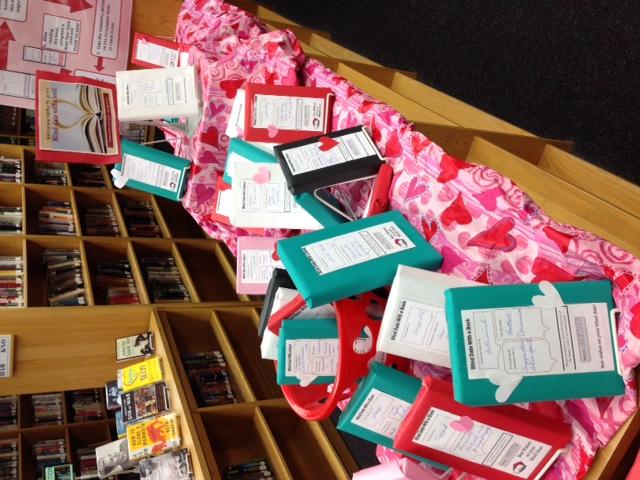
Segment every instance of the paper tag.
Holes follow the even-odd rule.
[[[278,260],[277,261],[272,258],[272,251],[263,249],[249,249],[241,251],[241,282],[253,284],[268,284],[271,279],[274,268],[283,268],[282,262]]]
[[[13,335],[0,335],[0,378],[8,378],[12,376],[13,350]]]
[[[186,83],[187,79],[183,76],[172,76],[174,77],[155,79],[151,78],[147,78],[143,80],[133,80],[125,84],[123,88],[122,101],[127,107],[142,107],[185,104],[191,100],[187,98],[188,87]]]
[[[182,171],[162,164],[129,154],[123,154],[121,176],[129,180],[139,181],[139,182],[161,188],[173,192],[177,192]]]
[[[223,190],[219,188],[217,198],[217,202],[215,205],[215,212],[218,214],[228,218],[231,216],[233,209],[233,194],[232,190],[228,189]]]
[[[256,183],[253,179],[243,179],[240,186],[241,190],[241,203],[240,207],[243,212],[285,213],[302,211],[302,209],[294,200],[285,183],[281,182]]]
[[[253,100],[253,110],[252,127],[257,128],[266,128],[273,126],[279,129],[315,131],[322,132],[324,127],[323,122],[325,114],[325,100],[316,98],[269,95],[255,94]]]
[[[235,138],[239,136],[241,131],[244,127],[245,107],[245,89],[239,88],[236,93],[232,106],[232,108],[225,133],[229,138]],[[233,172],[233,169],[229,170]]]
[[[430,305],[406,299],[401,299],[397,310],[391,334],[390,341],[422,348],[429,351],[445,354],[449,353],[448,333],[444,309]]]
[[[526,307],[470,310],[462,310],[461,315],[465,341],[468,375],[470,379],[485,378],[490,370],[502,370],[512,375],[527,376],[566,374],[609,371],[615,369],[607,304],[603,303],[566,304],[553,308]]]
[[[451,423],[460,421],[461,417],[437,408],[431,408],[425,418],[413,439],[415,443],[479,464],[483,465],[520,478],[528,478],[544,459],[551,450],[551,446],[516,434],[475,421],[469,431],[460,431],[452,428]]]
[[[385,223],[317,242],[302,247],[303,251],[318,274],[322,275],[382,257],[416,247],[406,235],[393,221]]]
[[[332,138],[338,143],[335,147],[325,151],[320,150],[321,142],[317,142],[293,148],[283,150],[282,154],[289,168],[294,175],[300,174],[348,162],[354,160],[379,155],[368,135],[362,131]]]
[[[13,97],[35,99],[36,85],[36,79],[35,75],[17,72],[2,70],[0,70],[0,95],[12,96]]]
[[[178,66],[179,58],[179,48],[172,49],[165,46],[154,43],[150,40],[144,40],[142,39],[137,42],[135,50],[135,59],[154,65],[162,67],[174,67]]]
[[[285,370],[286,376],[312,375],[315,376],[335,376],[337,373],[337,366],[339,358],[339,339],[297,339],[285,341],[286,355]]]
[[[411,407],[410,403],[398,398],[392,396],[374,388],[372,388],[362,405],[355,414],[351,421],[354,424],[361,427],[392,439],[394,438],[402,422],[408,413]]]

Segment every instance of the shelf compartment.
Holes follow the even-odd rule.
[[[0,183],[0,207],[20,207],[22,214],[20,228],[14,231],[13,228],[9,231],[7,235],[0,235],[0,239],[7,236],[13,236],[23,234],[26,230],[26,213],[24,205],[24,188],[20,184],[6,183]]]
[[[156,196],[154,199],[168,228],[171,237],[176,238],[206,238],[206,236],[201,228],[191,216],[184,208],[180,202],[176,202],[171,200]]]
[[[21,464],[21,476],[22,480],[36,480],[38,477],[36,457],[33,449],[37,442],[48,440],[63,440],[66,457],[66,463],[71,461],[69,447],[66,436],[65,428],[61,426],[44,429],[36,429],[29,431],[25,431],[21,432],[20,454]]]
[[[217,471],[222,477],[227,467],[263,459],[267,460],[274,477],[281,480],[295,478],[309,478],[291,476],[275,440],[269,429],[263,416],[254,405],[245,405],[222,409],[218,412],[199,413],[199,419],[202,423],[202,433],[207,438],[200,438],[206,455],[212,463],[209,470]]]
[[[79,235],[80,227],[77,209],[75,207],[75,203],[72,198],[70,189],[47,186],[27,186],[25,193],[25,197],[26,207],[24,212],[26,221],[26,234],[40,235],[39,222],[39,213],[42,208],[48,201],[65,202],[69,204],[72,210],[73,218],[73,223],[75,230],[72,235],[64,235],[69,236]]]
[[[146,290],[144,281],[132,247],[126,239],[114,238],[91,238],[83,240],[84,246],[87,256],[87,261],[94,298],[96,305],[108,305],[106,291],[98,287],[97,276],[97,266],[99,262],[127,260],[129,264],[140,303],[145,304],[150,303]]]
[[[108,188],[109,184],[107,180],[107,175],[105,167],[101,165],[83,164],[69,164],[69,171],[71,179],[71,185],[75,187],[83,187],[95,189],[103,189]],[[83,175],[86,175],[85,179],[83,179]]]
[[[187,371],[181,356],[214,351],[220,351],[223,355],[226,362],[232,389],[238,402],[249,401],[254,401],[255,398],[244,373],[227,337],[221,327],[212,317],[210,311],[203,309],[197,310],[185,310],[166,312],[161,313],[164,320],[165,329],[175,358],[180,360],[180,375],[185,388],[188,401],[192,409],[205,406],[203,402],[198,402],[198,396],[189,383]]]
[[[84,424],[92,422],[104,421],[106,418],[106,409],[104,405],[104,400],[103,396],[104,388],[96,388],[94,389],[87,389],[66,391],[64,395],[65,396],[66,414],[67,423],[72,424]],[[76,411],[74,407],[74,393],[82,393],[87,395],[91,401],[94,397],[94,391],[97,404],[96,417],[85,420],[79,420],[76,416]]]
[[[115,193],[118,205],[124,222],[126,227],[122,235],[135,238],[145,238],[132,230],[132,222],[126,215],[126,211],[127,205],[131,202],[144,203],[148,203],[153,214],[154,220],[157,225],[158,229],[157,237],[148,234],[146,238],[169,238],[171,236],[163,220],[156,204],[151,195],[141,192],[126,189],[116,191]]]
[[[27,275],[27,259],[25,254],[26,244],[26,240],[23,238],[8,236],[0,236],[0,256],[18,257],[22,257],[22,305],[27,306],[27,284],[28,280]],[[4,285],[13,289],[16,285]],[[8,277],[4,280],[11,281]],[[0,301],[0,307],[3,307],[2,303]]]
[[[322,429],[316,422],[309,422],[302,419],[298,416],[287,406],[261,406],[260,409],[293,477],[294,478],[318,478],[347,479],[351,477],[337,457],[333,448],[326,438]]]
[[[49,185],[44,183],[41,177],[38,177],[37,173],[38,167],[43,168],[49,167],[55,169],[60,169],[65,171],[61,181],[61,186],[69,186],[70,184],[69,165],[63,163],[54,165],[53,162],[37,162],[35,154],[33,151],[25,149],[24,156],[24,169],[23,174],[25,183],[36,185]]]
[[[169,240],[155,239],[137,239],[132,243],[135,254],[143,276],[147,293],[151,303],[173,303],[171,302],[158,302],[154,297],[153,289],[148,277],[145,274],[145,259],[156,257],[172,257],[180,276],[182,284],[186,289],[189,295],[189,300],[180,301],[180,303],[198,302],[198,297],[191,279],[186,268],[183,260],[173,242]]]
[[[78,207],[78,212],[82,234],[86,236],[103,236],[114,237],[123,236],[124,232],[124,220],[122,217],[113,193],[107,190],[85,189],[80,190],[76,189],[74,192],[75,202]],[[87,208],[104,206],[106,205],[110,206],[113,213],[113,220],[115,220],[115,229],[108,235],[97,235],[87,230],[85,214]]]
[[[283,397],[282,391],[276,382],[276,374],[273,361],[262,359],[260,355],[260,340],[257,334],[257,323],[259,318],[255,308],[229,308],[227,309],[215,309],[213,314],[223,329],[247,377],[253,391],[258,400],[262,400]]]
[[[83,448],[89,448],[94,449],[99,446],[111,441],[110,431],[108,422],[94,422],[90,424],[79,424],[71,425],[68,429],[69,443],[70,449],[69,454],[74,467],[74,472],[79,473],[81,465],[78,453],[78,449]]]
[[[46,249],[67,250],[79,250],[81,255],[82,267],[82,271],[87,305],[93,305],[93,297],[89,273],[84,248],[79,238],[75,237],[61,237],[49,236],[47,237],[33,237],[27,240],[27,285],[28,307],[43,307],[48,306],[48,301],[47,297],[48,293],[46,268],[42,260],[42,254]]]
[[[236,301],[241,300],[235,291],[235,286],[224,272],[224,268],[216,249],[216,242],[210,241],[194,241],[184,240],[176,242],[177,246],[192,279],[200,301],[205,302]]]

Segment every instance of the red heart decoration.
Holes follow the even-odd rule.
[[[271,256],[273,260],[278,261],[280,260],[280,258],[277,251],[277,244],[275,244],[274,247],[274,249]]]
[[[225,91],[225,94],[227,98],[231,99],[235,98],[238,89],[245,83],[245,79],[237,79],[233,80],[224,80],[220,82],[220,88]]]
[[[481,204],[486,210],[492,211],[496,209],[497,203],[497,198],[502,195],[502,188],[496,187],[473,195]]]
[[[451,223],[456,222],[460,225],[465,225],[471,223],[472,218],[462,198],[461,193],[459,193],[456,198],[442,213],[440,219],[445,226],[449,226]]]
[[[516,239],[508,233],[515,225],[515,221],[509,217],[500,220],[490,228],[473,237],[468,241],[467,246],[474,246],[489,249],[496,249],[508,252],[514,250],[517,244]]]
[[[219,150],[219,133],[217,127],[210,126],[206,132],[201,135],[201,142],[212,146]]]
[[[447,154],[444,154],[440,162],[441,172],[437,180],[441,183],[445,183],[457,177],[460,169],[470,168],[473,165],[464,161],[451,156]]]
[[[428,222],[424,219],[422,221],[423,232],[427,240],[431,240],[437,232],[438,227],[436,221],[432,220]]]
[[[368,100],[364,100],[361,105],[358,109],[359,113],[365,113],[369,111],[377,102]]]
[[[405,197],[405,202],[411,199],[419,196],[426,192],[427,188],[426,184],[418,184],[418,177],[414,176],[409,183]]]
[[[339,144],[339,142],[334,139],[334,138],[326,136],[322,136],[324,137],[320,137],[319,142],[320,143],[319,150],[324,152],[329,151],[333,148]]]
[[[556,230],[548,226],[544,226],[543,231],[547,237],[553,241],[558,247],[562,253],[566,253],[568,251],[570,242],[573,236]]]
[[[411,143],[414,156],[418,156],[420,152],[426,148],[431,142],[428,138],[421,134],[416,132],[412,135],[411,139]]]
[[[386,144],[384,151],[384,155],[387,157],[392,157],[394,158],[399,157],[402,152],[402,148],[400,142],[397,131],[394,131],[392,135],[389,138]]]
[[[531,283],[538,283],[541,281],[546,280],[551,282],[572,281],[578,280],[581,277],[577,277],[562,269],[548,260],[542,257],[537,257],[534,261],[531,270],[536,276],[533,278]]]
[[[488,276],[489,269],[486,269],[479,275],[474,279],[474,281],[486,284],[489,284],[490,282]]]
[[[452,248],[446,246],[441,248],[441,253],[443,260],[441,271],[443,273],[452,273],[455,268],[466,261],[465,258],[459,256]]]
[[[630,324],[630,328],[631,332],[636,338],[640,338],[640,302],[630,309],[633,315]]]
[[[358,93],[358,92],[357,88],[351,85],[349,85],[347,91],[347,97],[351,97]]]

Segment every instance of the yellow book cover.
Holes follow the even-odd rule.
[[[118,370],[118,385],[124,393],[146,386],[154,384],[164,380],[163,372],[160,357],[154,357],[143,361],[123,368]]]
[[[174,412],[168,414],[148,419],[132,425],[127,426],[127,436],[129,452],[129,457],[131,460],[138,459],[151,455],[157,455],[180,446],[181,441],[177,416]]]

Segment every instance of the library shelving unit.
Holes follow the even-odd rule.
[[[0,184],[0,206],[22,206],[25,216],[22,235],[0,237],[1,255],[21,255],[25,258],[26,309],[0,309],[0,333],[15,334],[14,376],[0,381],[0,395],[20,395],[18,424],[14,430],[0,432],[0,438],[17,438],[20,451],[20,479],[35,479],[31,446],[40,439],[65,438],[69,460],[76,461],[75,449],[115,438],[113,419],[73,423],[67,403],[62,426],[32,426],[30,394],[62,391],[66,402],[71,390],[101,388],[123,364],[116,363],[114,339],[150,330],[156,334],[157,354],[162,358],[171,392],[173,409],[179,416],[185,445],[191,450],[197,479],[219,479],[226,466],[266,457],[279,479],[347,479],[358,467],[331,422],[305,422],[292,413],[276,384],[273,364],[261,360],[256,329],[260,299],[236,294],[234,258],[223,245],[207,238],[178,204],[134,191],[113,189],[107,170],[103,167],[104,189],[78,186],[72,167],[64,166],[67,186],[37,185],[32,151],[28,148],[2,145],[0,155],[22,159],[23,184]],[[297,36],[306,54],[319,60],[368,93],[395,108],[452,155],[489,166],[516,181],[555,220],[580,226],[640,256],[640,211],[638,203],[640,188],[592,165],[571,154],[572,142],[541,138],[422,83],[411,72],[389,69],[332,41],[329,34],[304,27],[251,0],[229,0],[261,18],[270,29],[290,28]],[[44,249],[59,246],[78,248],[81,252],[89,307],[46,307],[45,280],[40,255]],[[239,403],[212,407],[199,406],[180,355],[220,349],[229,364],[231,379]],[[140,258],[158,253],[172,255],[192,298],[191,304],[151,305],[140,267]],[[598,455],[586,476],[587,480],[623,478],[640,441],[640,415],[637,411]],[[96,261],[126,259],[131,263],[141,302],[139,306],[103,306],[104,300],[93,290]],[[133,2],[132,31],[158,36],[173,36],[181,0],[141,0]],[[75,214],[77,235],[66,237],[38,235],[36,218],[31,216],[48,200],[69,201]],[[78,214],[87,203],[111,203],[117,220],[121,238],[84,236]],[[153,239],[133,237],[122,213],[129,200],[150,202],[162,235]]]

